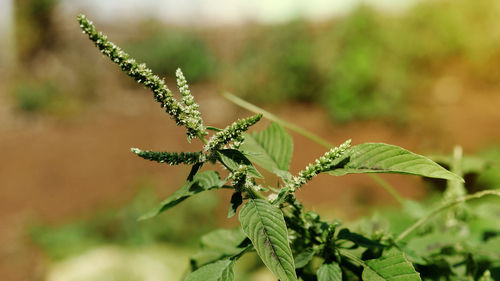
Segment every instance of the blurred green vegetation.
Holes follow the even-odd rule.
[[[134,32],[113,36],[125,42],[124,49],[139,60],[145,61],[155,72],[173,78],[176,67],[181,67],[189,82],[207,82],[261,104],[294,101],[319,103],[327,110],[334,121],[343,122],[359,119],[379,118],[402,121],[404,111],[416,100],[425,98],[439,75],[454,68],[460,79],[469,79],[478,85],[500,86],[500,37],[497,31],[500,27],[500,2],[493,0],[442,0],[417,2],[414,6],[397,13],[384,13],[367,6],[359,6],[347,15],[324,22],[311,22],[301,19],[278,25],[253,25],[239,28],[239,36],[228,35],[228,40],[218,40],[221,31],[166,26],[159,21],[147,20],[128,28]],[[12,87],[14,102],[23,110],[48,112],[45,105],[54,96],[63,101],[79,100],[91,103],[99,100],[99,85],[108,84],[109,77],[95,70],[95,59],[84,53],[78,56],[61,50],[85,50],[71,36],[53,25],[58,0],[23,0],[16,3],[16,45],[19,67],[15,72],[23,75],[43,72],[47,69],[58,69],[52,76],[72,76],[58,82],[59,93],[48,95],[45,87],[34,87],[32,83]]]
[[[386,26],[385,19],[374,10],[366,6],[360,6],[338,24],[325,36],[332,38],[328,41],[329,51],[333,54],[333,58],[323,62],[326,75],[325,82],[321,94],[330,115],[337,121],[349,121],[355,119],[366,119],[384,115],[399,116],[404,104],[403,98],[405,93],[409,91],[409,71],[407,58],[399,55],[394,51],[398,48],[390,38],[394,35]]]
[[[481,277],[476,274],[489,267],[493,281],[500,279],[500,263],[498,259],[500,240],[500,226],[497,222],[500,218],[500,199],[496,197],[487,197],[479,200],[469,202],[467,205],[462,205],[462,212],[456,221],[450,221],[449,216],[446,212],[439,214],[421,226],[404,244],[406,255],[420,273],[423,280],[446,280],[447,276],[452,272],[460,276],[465,276],[468,264],[474,263],[477,265],[476,272],[469,273],[476,281]],[[439,206],[442,194],[434,194],[422,202],[407,200],[401,208],[394,208],[380,209],[373,216],[359,220],[351,224],[353,228],[369,237],[373,238],[384,232],[400,233],[414,223],[418,219],[428,214]]]
[[[59,0],[17,0],[13,2],[14,6],[15,26],[16,54],[20,62],[29,65],[38,56],[45,51],[55,48],[58,42],[59,37],[54,24],[54,20],[53,16],[56,10]]]
[[[47,81],[43,81],[42,83],[18,83],[15,93],[15,97],[19,106],[22,110],[29,111],[48,110],[51,106],[57,99],[61,97],[60,91],[51,83]]]
[[[478,174],[477,179],[477,184],[479,187],[500,188],[500,146],[491,147],[486,149],[480,153],[481,158],[486,160],[489,164]]]
[[[190,83],[211,78],[217,70],[216,60],[202,37],[191,32],[180,30],[155,29],[146,33],[146,36],[142,36],[123,46],[124,49],[139,61],[144,61],[154,72],[164,75],[173,76],[177,68],[181,68]]]
[[[306,21],[298,20],[286,24],[274,26],[262,26],[248,39],[235,67],[231,72],[230,83],[229,87],[234,89],[236,93],[242,95],[247,99],[254,101],[266,103],[277,103],[288,100],[310,101],[314,99],[321,85],[321,78],[315,66],[315,49],[311,27]]]
[[[58,260],[81,253],[92,248],[109,244],[133,247],[163,243],[178,244],[184,247],[196,247],[199,237],[215,227],[216,219],[213,215],[218,202],[217,196],[213,193],[203,193],[188,200],[177,208],[170,210],[165,214],[154,219],[137,222],[137,218],[158,205],[159,200],[153,191],[152,183],[146,181],[139,186],[140,191],[131,202],[126,202],[122,207],[99,211],[84,219],[72,221],[66,224],[52,226],[40,223],[30,228],[30,238],[52,259]]]
[[[300,101],[315,101],[323,105],[335,121],[344,122],[357,119],[378,118],[401,119],[401,114],[417,93],[428,90],[436,74],[447,70],[453,64],[461,65],[463,73],[481,83],[499,83],[500,71],[496,63],[500,61],[500,38],[496,32],[500,26],[500,4],[493,0],[480,0],[472,2],[465,0],[447,1],[423,1],[401,14],[385,14],[367,6],[359,6],[346,16],[324,24],[310,24],[300,21],[273,27],[264,28],[250,39],[232,78],[234,91],[255,102]]]
[[[17,84],[13,94],[14,99],[18,108],[22,111],[30,113],[44,113],[60,117],[65,117],[79,111],[81,106],[80,102],[73,96],[65,95],[64,90],[56,80],[46,79],[30,79],[17,82]]]

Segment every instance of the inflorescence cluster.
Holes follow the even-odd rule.
[[[210,139],[208,143],[205,147],[205,151],[216,150],[221,148],[225,145],[234,140],[239,140],[244,132],[251,126],[258,122],[262,118],[262,114],[258,114],[244,119],[239,119],[224,129],[214,134]]]
[[[351,144],[351,140],[349,139],[339,146],[333,148],[322,156],[315,160],[315,162],[310,164],[303,170],[299,172],[298,176],[293,177],[292,181],[288,186],[292,192],[299,188],[320,173],[330,170],[332,165],[335,161],[344,154]]]
[[[155,161],[161,163],[166,163],[171,165],[188,164],[195,164],[199,162],[202,156],[202,152],[182,152],[178,153],[172,152],[157,152],[149,150],[145,151],[141,150],[137,148],[131,148],[131,151],[140,157],[151,161]]]
[[[80,26],[84,33],[88,35],[90,40],[93,41],[100,51],[108,57],[124,71],[129,76],[139,83],[152,90],[155,99],[175,121],[180,126],[185,126],[188,130],[187,134],[189,139],[196,137],[201,137],[207,134],[201,120],[201,115],[198,110],[198,105],[195,104],[188,88],[185,78],[179,70],[177,74],[179,86],[183,98],[184,106],[177,101],[163,79],[156,75],[143,63],[139,64],[118,46],[108,40],[107,36],[97,31],[92,22],[87,19],[85,15],[79,15],[78,19]]]

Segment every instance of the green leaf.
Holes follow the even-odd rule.
[[[242,150],[252,152],[248,157],[249,159],[261,167],[283,178],[290,178],[289,168],[293,151],[293,142],[292,138],[283,127],[276,123],[272,123],[266,130],[249,134],[245,134],[245,141],[240,147]]]
[[[474,249],[470,249],[473,251],[475,250],[478,251],[477,256],[486,256],[491,258],[494,259],[500,260],[500,236],[496,236],[491,238],[490,238],[484,242],[479,244],[480,245],[475,245]],[[498,222],[496,222],[492,224],[498,224]]]
[[[259,178],[263,178],[263,177],[252,164],[248,158],[239,151],[234,149],[224,149],[218,151],[219,160],[228,170],[233,171],[238,170],[239,166],[242,165],[248,166],[248,171],[251,176]]]
[[[413,266],[406,258],[402,252],[395,248],[393,248],[377,259],[373,259],[365,261],[366,264],[362,273],[362,279],[366,281],[381,281],[385,280],[392,281],[408,281],[421,280],[419,273],[416,272]]]
[[[222,187],[226,181],[221,180],[218,173],[214,171],[208,171],[198,174],[193,175],[193,170],[186,183],[179,189],[160,203],[160,205],[154,209],[140,217],[139,220],[143,220],[151,218],[156,216],[174,206],[193,195],[208,190]]]
[[[241,228],[240,227],[233,229],[217,229],[201,237],[201,250],[191,257],[191,261],[195,268],[217,260],[234,256],[242,252],[250,242]]]
[[[377,241],[372,240],[363,236],[363,235],[356,233],[351,232],[347,229],[345,228],[341,230],[340,230],[337,236],[338,239],[348,240],[362,247],[369,248],[382,248],[386,246],[382,244]]]
[[[305,266],[311,261],[315,254],[315,252],[313,248],[307,248],[307,249],[295,257],[295,268],[301,268]]]
[[[242,203],[243,202],[242,193],[238,191],[235,191],[231,197],[230,204],[227,217],[229,218],[233,217],[236,213],[237,209]]]
[[[380,143],[366,143],[354,146],[347,150],[342,157],[340,157],[332,167],[332,171],[326,172],[331,175],[337,176],[356,173],[396,173],[417,175],[427,177],[463,181],[462,178],[447,170],[431,160],[423,156],[415,154],[397,146]]]
[[[239,218],[244,232],[250,239],[254,247],[264,263],[273,273],[277,277],[282,281],[297,281],[292,252],[289,243],[287,229],[283,215],[280,209],[275,207],[265,200],[259,199],[251,199],[244,205],[239,214]]]
[[[408,241],[407,245],[405,246],[405,250],[408,250],[412,255],[407,255],[409,259],[415,262],[420,261],[433,255],[440,253],[443,248],[448,247],[455,245],[463,245],[464,239],[455,233],[450,231],[444,232],[435,232],[425,235],[421,235],[414,237]],[[411,256],[414,255],[415,257]]]
[[[238,253],[241,249],[241,245],[247,237],[240,227],[232,229],[221,229],[215,230],[206,234],[202,236],[201,241],[201,246],[206,249],[218,250],[222,253],[227,254],[234,254]]]
[[[225,260],[221,260],[201,267],[195,271],[190,274],[186,279],[186,281],[230,281],[234,280],[234,275],[233,268],[235,262],[226,258]]]
[[[342,281],[342,272],[340,267],[338,263],[333,262],[331,263],[325,263],[318,269],[317,273],[318,281]]]

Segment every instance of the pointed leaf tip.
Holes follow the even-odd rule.
[[[350,147],[327,174],[336,176],[358,173],[395,173],[416,175],[433,178],[439,178],[449,180],[465,181],[461,177],[447,170],[433,161],[423,156],[416,154],[397,146],[380,143],[366,143]]]

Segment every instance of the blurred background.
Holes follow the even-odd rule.
[[[178,280],[188,266],[188,257],[198,248],[197,239],[212,228],[236,226],[238,221],[225,219],[229,193],[205,193],[153,220],[138,223],[135,219],[181,186],[188,172],[187,167],[172,167],[142,160],[128,151],[130,147],[171,151],[192,150],[201,143],[186,144],[183,129],[177,128],[152,99],[150,93],[136,84],[105,58],[81,32],[75,18],[82,11],[113,41],[167,79],[171,89],[175,88],[174,74],[177,67],[182,67],[207,124],[224,127],[236,118],[251,114],[220,97],[221,91],[229,91],[336,144],[352,137],[354,144],[365,142],[387,142],[426,155],[450,155],[454,145],[462,145],[465,155],[489,160],[490,165],[472,169],[467,186],[470,190],[500,187],[499,165],[500,149],[500,2],[495,0],[403,1],[380,0],[362,1],[237,1],[223,0],[155,1],[1,0],[0,6],[0,169],[0,275],[3,280]],[[397,203],[368,177],[359,174],[338,178],[320,176],[297,194],[307,208],[316,210],[327,218],[349,221]],[[423,199],[440,190],[442,183],[433,184],[416,177],[389,175],[382,177],[406,198]],[[324,152],[324,148],[293,133],[295,144],[292,172],[296,172]],[[258,269],[244,280],[265,280]],[[255,268],[255,259],[242,263],[248,268]]]

